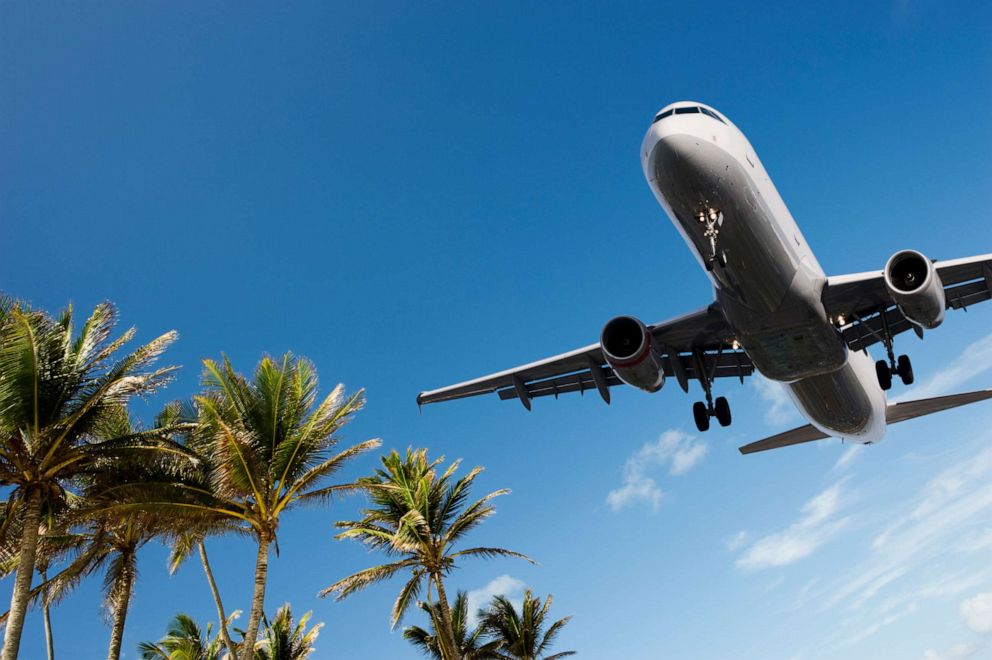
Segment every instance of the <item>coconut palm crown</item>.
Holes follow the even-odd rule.
[[[371,501],[361,520],[335,523],[344,530],[336,537],[358,539],[370,547],[400,558],[394,562],[362,570],[333,584],[321,592],[322,597],[332,593],[340,600],[372,584],[409,570],[410,577],[401,590],[392,608],[391,623],[395,627],[409,607],[416,601],[426,581],[428,601],[432,586],[437,592],[441,617],[441,643],[445,659],[459,657],[453,629],[453,621],[443,582],[459,558],[475,556],[489,558],[504,556],[530,559],[517,552],[497,547],[475,547],[459,550],[454,548],[467,534],[496,511],[491,500],[510,491],[503,489],[495,491],[468,505],[470,485],[483,469],[477,466],[458,480],[453,479],[460,462],[454,462],[441,473],[440,466],[444,458],[428,461],[426,449],[408,449],[404,458],[395,450],[381,459],[382,466],[373,476],[358,480],[357,484],[366,491]]]
[[[470,630],[468,618],[470,613],[467,592],[459,591],[456,596],[454,604],[450,606],[454,637],[460,657],[464,660],[491,660],[499,658],[496,652],[501,644],[497,641],[487,641],[484,637],[484,630],[481,625]],[[404,629],[403,636],[425,654],[437,660],[443,660],[442,650],[438,632],[442,627],[442,618],[439,603],[418,602],[418,606],[428,615],[431,627],[431,631],[417,626],[409,626]]]
[[[286,603],[279,608],[271,621],[263,617],[263,636],[255,643],[254,660],[305,660],[311,656],[315,649],[314,644],[324,623],[318,623],[307,630],[308,623],[312,615],[309,611],[302,616],[298,622],[294,621],[290,603]]]
[[[59,500],[71,481],[94,470],[112,468],[115,454],[132,449],[146,448],[152,443],[145,437],[99,438],[95,432],[109,414],[117,414],[133,397],[152,393],[171,378],[173,367],[150,368],[177,335],[171,331],[123,356],[122,348],[135,336],[133,327],[115,339],[111,338],[117,319],[116,309],[109,302],[98,305],[76,334],[71,306],[56,318],[5,299],[0,300],[0,484],[10,488],[9,507],[20,508],[21,534],[18,544],[18,560],[2,654],[3,660],[16,659],[35,566],[39,524],[43,502]]]
[[[550,594],[543,602],[529,590],[525,591],[523,602],[519,613],[510,600],[504,596],[495,596],[488,609],[479,610],[480,626],[489,638],[499,643],[500,647],[497,657],[503,660],[554,660],[574,655],[574,650],[548,654],[558,634],[572,617],[566,617],[549,624],[548,613],[553,600]]]
[[[167,483],[144,483],[117,493],[122,501],[118,509],[166,511],[185,517],[190,529],[229,531],[234,522],[238,531],[251,535],[257,543],[253,600],[241,653],[244,660],[250,660],[263,610],[270,545],[276,544],[281,514],[298,504],[319,503],[356,488],[351,484],[326,485],[325,480],[342,468],[348,460],[381,444],[378,439],[368,440],[335,453],[339,431],[365,404],[362,389],[346,397],[343,385],[338,384],[328,396],[319,402],[317,372],[310,361],[287,353],[276,361],[266,355],[258,364],[251,380],[236,372],[226,357],[219,363],[204,359],[203,392],[194,398],[199,424],[186,442],[198,457],[195,466]]]

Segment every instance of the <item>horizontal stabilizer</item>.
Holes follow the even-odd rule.
[[[892,424],[992,398],[992,389],[989,389],[891,404],[886,408],[886,423]],[[743,455],[827,438],[828,436],[814,426],[808,424],[746,445],[738,448]]]

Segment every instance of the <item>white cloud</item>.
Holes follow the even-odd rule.
[[[895,402],[933,397],[955,392],[966,382],[992,369],[992,333],[968,346],[949,366],[892,400]]]
[[[669,464],[669,473],[674,476],[683,475],[701,461],[708,451],[706,443],[696,442],[694,437],[680,431],[670,430],[661,434],[657,441],[647,443],[627,459],[623,471],[623,482],[622,486],[609,492],[606,498],[607,505],[615,512],[636,502],[648,503],[655,511],[659,507],[664,494],[653,477],[647,476],[650,470]]]
[[[847,448],[845,452],[839,457],[834,466],[833,470],[842,470],[848,467],[862,452],[865,449],[866,445],[862,444],[853,444]]]
[[[730,552],[734,552],[743,546],[747,542],[751,535],[745,530],[741,530],[726,542],[727,548]]]
[[[522,604],[522,593],[525,586],[524,582],[509,575],[503,574],[492,580],[480,589],[471,590],[467,593],[468,621],[470,628],[474,628],[477,622],[477,611],[481,608],[486,607],[495,596],[505,596],[519,609]]]
[[[818,596],[821,612],[842,605],[857,613],[852,619],[861,625],[870,624],[867,635],[913,612],[925,601],[963,594],[987,582],[992,576],[992,567],[969,563],[969,557],[982,554],[974,551],[985,547],[985,534],[992,516],[992,485],[988,482],[992,471],[992,449],[984,448],[937,474],[912,498],[901,506],[904,512],[886,515],[892,522],[876,536],[854,570],[823,590]],[[927,575],[930,582],[921,586],[908,586],[892,593],[900,585],[919,575]],[[948,573],[948,550],[959,554],[953,561],[953,572]]]
[[[942,653],[932,649],[924,652],[923,656],[923,660],[963,660],[972,656],[976,652],[977,647],[973,645],[963,644],[957,644],[946,651]]]
[[[798,413],[793,402],[782,384],[768,379],[756,372],[752,379],[753,385],[761,399],[766,403],[766,407],[764,416],[767,424],[774,426],[781,426],[798,420]]]
[[[983,635],[992,633],[992,592],[984,592],[962,602],[960,606],[960,612],[967,625],[972,631]]]
[[[834,484],[806,503],[802,508],[802,517],[784,530],[760,538],[750,545],[744,553],[735,562],[738,567],[745,570],[754,571],[791,564],[811,554],[846,524],[847,518],[835,519],[834,515],[841,509],[841,491],[846,479]]]

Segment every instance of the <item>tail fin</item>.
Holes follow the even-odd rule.
[[[886,423],[892,424],[992,398],[992,389],[984,390],[902,402],[888,405],[886,411]],[[741,454],[747,454],[823,439],[829,436],[811,425],[806,425],[739,447]]]

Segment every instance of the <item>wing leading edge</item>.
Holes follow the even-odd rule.
[[[563,354],[436,390],[422,392],[416,397],[419,405],[446,401],[495,392],[503,399],[518,399],[529,409],[531,398],[575,392],[596,391],[609,403],[609,388],[622,383],[604,359],[599,342]],[[666,376],[674,377],[687,392],[689,381],[700,377],[701,373],[711,378],[732,377],[743,378],[753,373],[753,365],[744,352],[734,348],[734,337],[721,314],[712,306],[682,316],[649,326],[654,344],[659,353]]]

